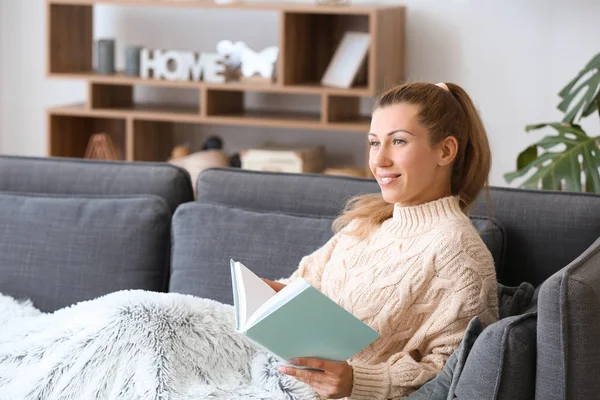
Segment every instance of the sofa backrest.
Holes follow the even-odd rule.
[[[0,191],[28,193],[83,195],[155,195],[165,199],[172,214],[179,204],[192,201],[194,197],[190,177],[186,170],[164,163],[134,163],[115,161],[98,161],[82,159],[0,156]]]
[[[580,193],[504,188],[491,188],[492,215],[501,222],[506,232],[507,241],[504,265],[503,283],[510,285],[517,285],[522,282],[529,282],[536,286],[573,261],[600,237],[600,195]],[[482,215],[487,213],[483,194],[475,203],[472,213]]]
[[[505,249],[502,261],[496,260],[499,280],[506,285],[516,285],[525,281],[537,286],[551,275],[565,266],[578,256],[600,236],[600,195],[539,191],[492,187],[490,191],[492,201],[491,212],[493,217],[505,231]],[[197,184],[197,200],[203,203],[214,203],[257,212],[271,212],[305,216],[332,218],[342,210],[347,200],[358,194],[380,192],[375,180],[334,176],[298,174],[270,173],[231,169],[209,169],[200,174]],[[489,216],[483,193],[474,204],[471,215],[483,220]]]
[[[212,169],[203,172],[198,182],[198,201],[179,206],[173,219],[173,246],[171,275],[169,291],[205,297],[228,303],[232,303],[229,264],[230,258],[240,261],[264,278],[275,279],[289,276],[296,268],[302,257],[311,253],[322,245],[333,235],[332,224],[343,206],[345,200],[358,193],[367,193],[378,189],[373,181],[349,179],[331,176],[260,173],[236,169]],[[501,229],[484,218],[471,218],[497,261],[497,268],[501,266],[504,243]]]
[[[338,214],[343,207],[346,201],[355,195],[378,192],[379,188],[377,183],[373,180],[337,176],[262,172],[257,172],[248,170],[215,168],[205,170],[199,175],[197,183],[197,200],[203,203],[209,203],[220,204],[248,210],[267,212],[279,212],[301,216],[332,217]]]

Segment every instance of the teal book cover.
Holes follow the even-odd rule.
[[[273,292],[268,285],[263,282],[267,288],[263,291],[258,281],[254,280],[255,275],[240,264],[238,271],[246,270],[237,274],[232,260],[232,281],[234,288],[234,306],[236,310],[236,330],[247,337],[253,342],[284,361],[300,357],[311,357],[334,361],[345,361],[372,343],[380,336],[378,332],[347,311],[300,277],[278,293]],[[245,300],[239,297],[260,298],[252,307],[243,311]],[[254,281],[241,285],[240,280]],[[247,312],[246,317],[240,321],[243,312]],[[254,294],[248,293],[250,289]]]

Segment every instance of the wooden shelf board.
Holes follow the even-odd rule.
[[[330,122],[326,124],[332,129],[347,131],[345,130],[352,131],[363,132],[366,136],[369,131],[370,127],[370,118],[366,117],[357,120],[336,122]]]
[[[231,113],[206,116],[205,121],[208,123],[231,125],[284,127],[308,129],[318,129],[322,127],[319,113],[280,112],[272,111],[245,110],[243,113]]]
[[[367,133],[369,128],[369,123],[364,120],[351,121],[340,123],[330,123],[326,124],[321,122],[319,113],[304,113],[284,112],[262,111],[248,110],[241,114],[224,114],[212,115],[205,118],[206,123],[230,125],[257,126],[272,127],[283,127],[303,129],[328,130],[362,132]]]
[[[325,93],[335,95],[362,96],[372,96],[370,91],[366,86],[347,89],[330,87],[326,87],[316,83],[309,83],[301,85],[288,85],[284,86],[276,83],[270,84],[259,84],[239,82],[213,83],[194,81],[173,81],[154,79],[145,79],[138,77],[132,77],[126,76],[120,73],[113,75],[104,75],[90,72],[88,73],[52,73],[48,74],[48,78],[59,79],[71,79],[88,81],[93,83],[119,85],[141,85],[171,87],[184,88],[204,88],[220,90],[239,91],[276,92],[280,93],[301,94],[320,94]]]
[[[367,132],[369,128],[368,122],[361,120],[326,124],[321,122],[319,113],[306,113],[262,111],[249,110],[239,114],[222,114],[203,117],[193,112],[196,108],[166,108],[166,106],[148,105],[140,105],[127,109],[90,109],[83,104],[50,108],[47,112],[51,115],[58,115],[113,119],[127,119],[205,124],[271,127],[323,130],[349,131],[354,132]]]
[[[98,4],[130,6],[157,7],[169,7],[215,9],[234,9],[295,12],[301,13],[326,14],[368,14],[373,11],[403,7],[398,5],[388,4],[355,4],[335,6],[327,5],[321,5],[309,3],[304,4],[300,3],[290,3],[250,2],[238,1],[227,4],[217,4],[216,2],[207,0],[47,0],[49,4],[78,5],[94,5]]]
[[[199,108],[195,107],[151,104],[137,104],[130,108],[98,108],[92,109],[83,104],[73,105],[53,108],[49,109],[49,113],[55,115],[67,115],[104,118],[117,118],[125,119],[129,118],[179,122],[195,122],[200,119]]]
[[[316,83],[306,83],[299,85],[284,85],[285,91],[298,93],[307,92],[324,93],[334,95],[363,96],[366,97],[372,96],[372,92],[365,86],[354,87],[346,89],[345,88],[327,87],[315,82]]]

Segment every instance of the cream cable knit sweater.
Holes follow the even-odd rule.
[[[459,345],[470,319],[477,315],[485,326],[499,319],[496,291],[496,276],[492,257],[470,220],[461,210],[457,198],[447,197],[425,204],[408,207],[395,206],[392,218],[386,220],[367,242],[361,242],[341,231],[332,237],[324,246],[302,259],[298,268],[289,279],[280,280],[287,283],[298,277],[302,277],[350,312],[379,332],[381,337],[347,362],[353,367],[354,377],[353,390],[350,399],[398,399],[411,393],[437,374],[451,354]]]

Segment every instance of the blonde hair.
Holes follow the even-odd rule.
[[[485,186],[488,206],[490,204],[489,185],[488,179],[491,166],[491,152],[486,132],[480,117],[468,94],[458,85],[451,83],[445,83],[448,90],[442,86],[426,83],[417,82],[402,84],[383,93],[375,102],[373,111],[390,106],[403,103],[420,106],[419,121],[429,132],[430,144],[435,145],[448,136],[454,136],[458,143],[458,151],[453,166],[451,178],[451,191],[453,196],[458,196],[461,209],[467,214],[475,200]],[[394,204],[387,203],[379,193],[357,196],[347,203],[343,213],[333,222],[333,231],[338,232],[354,220],[360,220],[361,224],[356,224],[350,233],[365,238],[376,228],[393,215]]]

